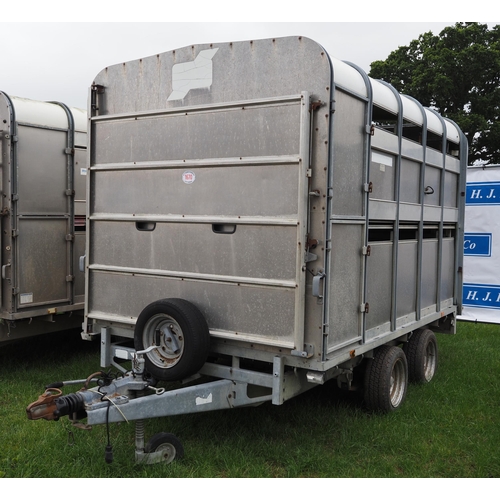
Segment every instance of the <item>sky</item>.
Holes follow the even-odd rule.
[[[0,21],[0,90],[10,95],[45,101],[60,101],[72,107],[87,108],[88,89],[95,77],[104,67],[200,43],[212,43],[289,36],[303,36],[311,38],[323,46],[331,56],[354,63],[369,73],[371,62],[384,59],[393,51],[428,31],[438,34],[445,26],[453,25],[459,18],[448,22],[416,20],[387,22],[363,9],[363,2],[355,4],[360,9],[341,14],[332,10],[333,2],[323,3],[319,0],[310,5],[302,2],[291,8],[291,3],[281,3],[280,9],[268,7],[274,3],[254,0],[251,5],[255,7],[253,14],[237,12],[238,6],[248,5],[241,2],[185,2],[191,12],[184,8],[173,9],[169,1],[157,2],[146,0],[133,2],[108,0],[95,3],[47,1],[27,4],[23,10],[23,1],[18,0],[13,8],[3,6]],[[297,14],[298,8],[307,8],[307,14]],[[384,3],[384,9],[391,10],[391,1]],[[325,8],[333,11],[329,15],[325,14]],[[493,25],[497,22],[481,21]]]

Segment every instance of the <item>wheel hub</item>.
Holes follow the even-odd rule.
[[[148,353],[149,359],[156,365],[160,367],[169,367],[175,365],[182,355],[184,348],[184,338],[182,330],[178,323],[173,318],[163,315],[156,315],[149,320],[144,329],[144,343],[147,345],[154,345],[158,347]]]

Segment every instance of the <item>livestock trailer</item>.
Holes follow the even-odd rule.
[[[121,376],[98,375],[99,392],[89,390],[91,376],[82,390],[65,396],[59,387],[51,387],[26,410],[30,419],[85,418],[89,424],[137,420],[136,460],[150,462],[174,459],[183,449],[176,437],[164,432],[144,444],[144,419],[272,402],[277,405],[332,378],[344,388],[364,387],[366,405],[373,410],[392,411],[404,401],[408,381],[429,382],[437,367],[436,331],[454,333],[456,316],[461,307],[464,200],[467,143],[458,126],[383,82],[370,79],[360,67],[330,57],[322,46],[302,36],[240,42],[196,45],[104,68],[91,84],[86,269],[85,337],[101,336],[101,367],[120,367]],[[165,381],[181,387],[166,391]]]
[[[1,234],[0,341],[7,341],[40,334],[81,327],[84,307],[84,273],[79,271],[79,257],[85,253],[86,175],[87,115],[85,110],[69,107],[62,103],[43,102],[12,96],[0,91],[0,148]]]

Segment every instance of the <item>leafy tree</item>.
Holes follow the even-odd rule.
[[[500,163],[500,24],[491,29],[485,24],[474,22],[466,22],[447,27],[437,35],[428,32],[421,35],[407,46],[401,46],[390,54],[385,61],[376,61],[371,64],[370,77],[391,83],[399,92],[412,96],[421,102],[424,106],[431,107],[458,124],[467,137],[469,146],[469,164],[479,161],[494,164]]]

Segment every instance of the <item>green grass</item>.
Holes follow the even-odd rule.
[[[0,415],[2,439],[0,450],[0,478],[163,478],[168,477],[191,478],[227,477],[234,478],[330,478],[335,477],[376,478],[482,478],[500,477],[500,383],[500,326],[459,322],[457,336],[438,335],[440,357],[438,371],[432,383],[422,386],[410,386],[405,403],[399,410],[388,415],[377,415],[364,411],[360,394],[340,392],[333,381],[318,387],[279,406],[266,404],[256,407],[148,420],[146,426],[146,439],[159,431],[171,432],[181,439],[185,450],[185,459],[170,464],[136,465],[134,459],[135,423],[111,424],[110,429],[115,458],[111,465],[104,462],[104,452],[107,441],[105,426],[96,426],[90,431],[73,428],[67,418],[54,422],[27,420],[25,407],[39,397],[48,382],[84,378],[99,369],[99,342],[83,342],[77,332],[38,337],[0,346]]]

